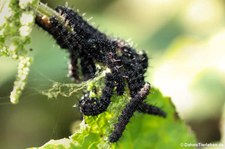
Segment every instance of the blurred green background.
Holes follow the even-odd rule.
[[[136,0],[73,0],[61,1],[57,0],[51,1],[41,1],[53,8],[59,5],[65,5],[67,1],[69,6],[75,9],[79,9],[80,13],[86,13],[85,18],[94,18],[88,22],[93,24],[108,35],[122,38],[134,43],[133,46],[141,50],[145,49],[150,58],[150,66],[146,75],[146,79],[151,82],[153,86],[159,88],[165,96],[171,96],[179,114],[191,127],[195,132],[199,142],[205,143],[223,141],[223,124],[224,119],[222,117],[225,98],[225,22],[225,0],[144,0],[140,1]],[[29,77],[28,84],[18,105],[12,105],[9,101],[9,95],[12,88],[16,73],[16,63],[10,59],[6,58],[0,58],[0,147],[8,149],[21,148],[42,145],[51,139],[58,139],[71,135],[72,123],[81,118],[78,108],[72,106],[77,103],[78,99],[76,95],[70,98],[66,98],[48,99],[39,92],[50,88],[54,81],[65,82],[72,82],[67,76],[67,71],[68,55],[65,50],[61,50],[47,33],[35,26],[32,33],[32,42],[30,46],[33,50],[34,59]]]

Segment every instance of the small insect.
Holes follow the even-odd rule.
[[[54,16],[47,18],[45,16],[37,15],[36,19],[36,23],[42,28],[50,34],[51,34],[61,48],[66,49],[70,55],[70,76],[76,80],[81,80],[80,76],[78,72],[79,67],[78,60],[80,61],[80,66],[84,80],[86,80],[95,77],[96,69],[96,62],[109,68],[110,72],[106,74],[105,81],[105,85],[102,91],[101,97],[98,98],[90,96],[90,92],[85,93],[79,101],[79,107],[83,115],[94,116],[106,111],[110,103],[110,99],[114,93],[114,89],[117,95],[123,95],[126,85],[128,88],[131,99],[130,100],[122,111],[120,116],[118,118],[118,122],[114,125],[114,129],[108,138],[110,142],[117,142],[120,138],[124,130],[130,119],[136,111],[143,113],[165,117],[166,117],[166,113],[159,108],[148,104],[144,101],[149,93],[151,88],[150,83],[144,81],[144,73],[146,72],[148,65],[148,58],[146,53],[138,54],[135,49],[131,47],[128,43],[120,39],[112,38],[94,28],[77,13],[70,8],[63,6],[59,6],[55,9],[64,19],[63,23]]]

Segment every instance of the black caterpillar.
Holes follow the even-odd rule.
[[[139,54],[127,43],[121,40],[111,38],[90,25],[76,12],[69,8],[62,6],[58,6],[55,10],[64,18],[64,22],[60,21],[54,16],[47,18],[46,17],[37,15],[36,19],[36,23],[42,28],[50,34],[51,34],[61,48],[67,49],[70,55],[71,73],[71,77],[77,80],[81,80],[78,70],[78,58],[80,61],[80,65],[84,81],[85,80],[95,77],[96,68],[95,64],[100,63],[108,67],[112,71],[106,74],[105,81],[105,86],[102,91],[102,95],[99,99],[91,97],[89,91],[84,95],[79,102],[80,111],[85,115],[90,116],[94,116],[106,111],[110,103],[110,99],[114,92],[114,88],[117,95],[123,95],[126,84],[128,86],[131,99],[122,111],[120,116],[118,118],[118,122],[115,124],[114,129],[109,137],[109,142],[114,142],[118,141],[130,119],[135,111],[153,115],[157,115],[162,117],[166,117],[166,113],[157,107],[148,104],[143,101],[149,93],[151,88],[149,83],[144,81],[144,74],[148,66],[148,58],[146,53]]]

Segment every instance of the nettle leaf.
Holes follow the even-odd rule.
[[[128,95],[120,96],[115,96],[112,98],[112,102],[107,111],[97,116],[85,116],[83,121],[80,125],[80,129],[75,131],[75,133],[67,139],[56,140],[52,140],[47,143],[40,148],[46,149],[57,148],[67,149],[68,148],[149,148],[180,149],[182,143],[195,143],[196,141],[194,134],[192,132],[178,116],[174,106],[169,98],[162,95],[159,90],[153,89],[150,95],[147,97],[146,101],[163,109],[167,114],[167,118],[163,118],[159,117],[135,112],[134,116],[131,119],[123,135],[118,142],[113,144],[108,142],[108,137],[113,129],[113,124],[116,122],[119,115],[125,105],[129,100]]]
[[[123,137],[120,142],[115,147],[122,148],[154,148],[159,149],[157,148],[172,149],[181,148],[180,143],[194,143],[196,142],[194,134],[191,131],[179,117],[172,102],[170,98],[166,97],[163,97],[159,90],[153,90],[151,94],[147,98],[148,103],[154,104],[163,109],[167,114],[167,118],[163,119],[155,116],[141,114],[139,113],[135,113],[135,116],[131,119],[131,123],[128,125]]]

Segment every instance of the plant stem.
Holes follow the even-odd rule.
[[[34,10],[34,12],[38,14],[36,15],[45,16],[49,18],[53,16],[57,18],[56,19],[60,22],[63,23],[65,22],[65,18],[53,9],[47,6],[47,4],[42,4],[44,3],[39,2],[39,4],[33,4],[29,6]],[[69,26],[64,26],[68,28],[68,30],[72,31],[72,28]]]

